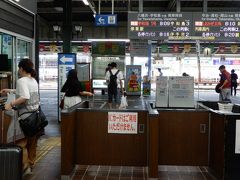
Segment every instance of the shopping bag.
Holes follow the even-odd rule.
[[[127,100],[127,96],[122,96],[121,98],[121,102],[119,108],[121,109],[125,109],[128,105]]]

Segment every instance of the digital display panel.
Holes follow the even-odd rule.
[[[194,19],[193,28],[193,32],[195,32],[195,36],[206,37],[213,37],[214,40],[230,40],[239,41],[240,33],[240,12],[233,13],[220,12],[222,13],[193,13],[193,21]]]
[[[147,13],[143,12],[145,13],[128,13],[128,37],[131,39],[145,39],[164,40],[169,38],[167,37],[188,37],[192,35],[191,33],[192,21],[192,13],[177,13],[173,12],[155,13]]]

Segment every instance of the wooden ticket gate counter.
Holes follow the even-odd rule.
[[[61,174],[62,179],[69,177],[75,166],[79,164],[84,165],[100,165],[139,166],[148,167],[148,173],[149,177],[158,177],[158,165],[176,165],[199,166],[208,166],[213,170],[213,174],[219,179],[225,179],[234,180],[240,175],[234,176],[229,175],[230,171],[225,169],[226,165],[225,162],[229,153],[225,151],[227,145],[225,136],[226,132],[226,126],[223,126],[228,117],[226,118],[227,115],[220,115],[210,109],[152,109],[149,103],[144,109],[113,110],[116,112],[138,112],[138,134],[108,134],[108,110],[94,108],[88,109],[89,103],[85,101],[79,105],[80,108],[74,108],[61,112],[61,119],[62,147],[61,154]],[[219,115],[221,120],[219,122]]]

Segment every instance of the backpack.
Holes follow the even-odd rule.
[[[108,86],[109,91],[112,93],[116,92],[117,88],[117,74],[119,73],[119,69],[114,75],[111,70],[109,70],[110,76],[110,80]]]

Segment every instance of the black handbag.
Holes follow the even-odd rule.
[[[33,112],[31,112],[32,114],[26,118],[24,119],[20,119],[19,122],[21,128],[25,136],[30,137],[32,137],[40,132],[44,129],[44,127],[48,125],[48,121],[47,121],[46,117],[42,111],[40,107],[39,109]],[[30,112],[25,112],[28,113]]]

